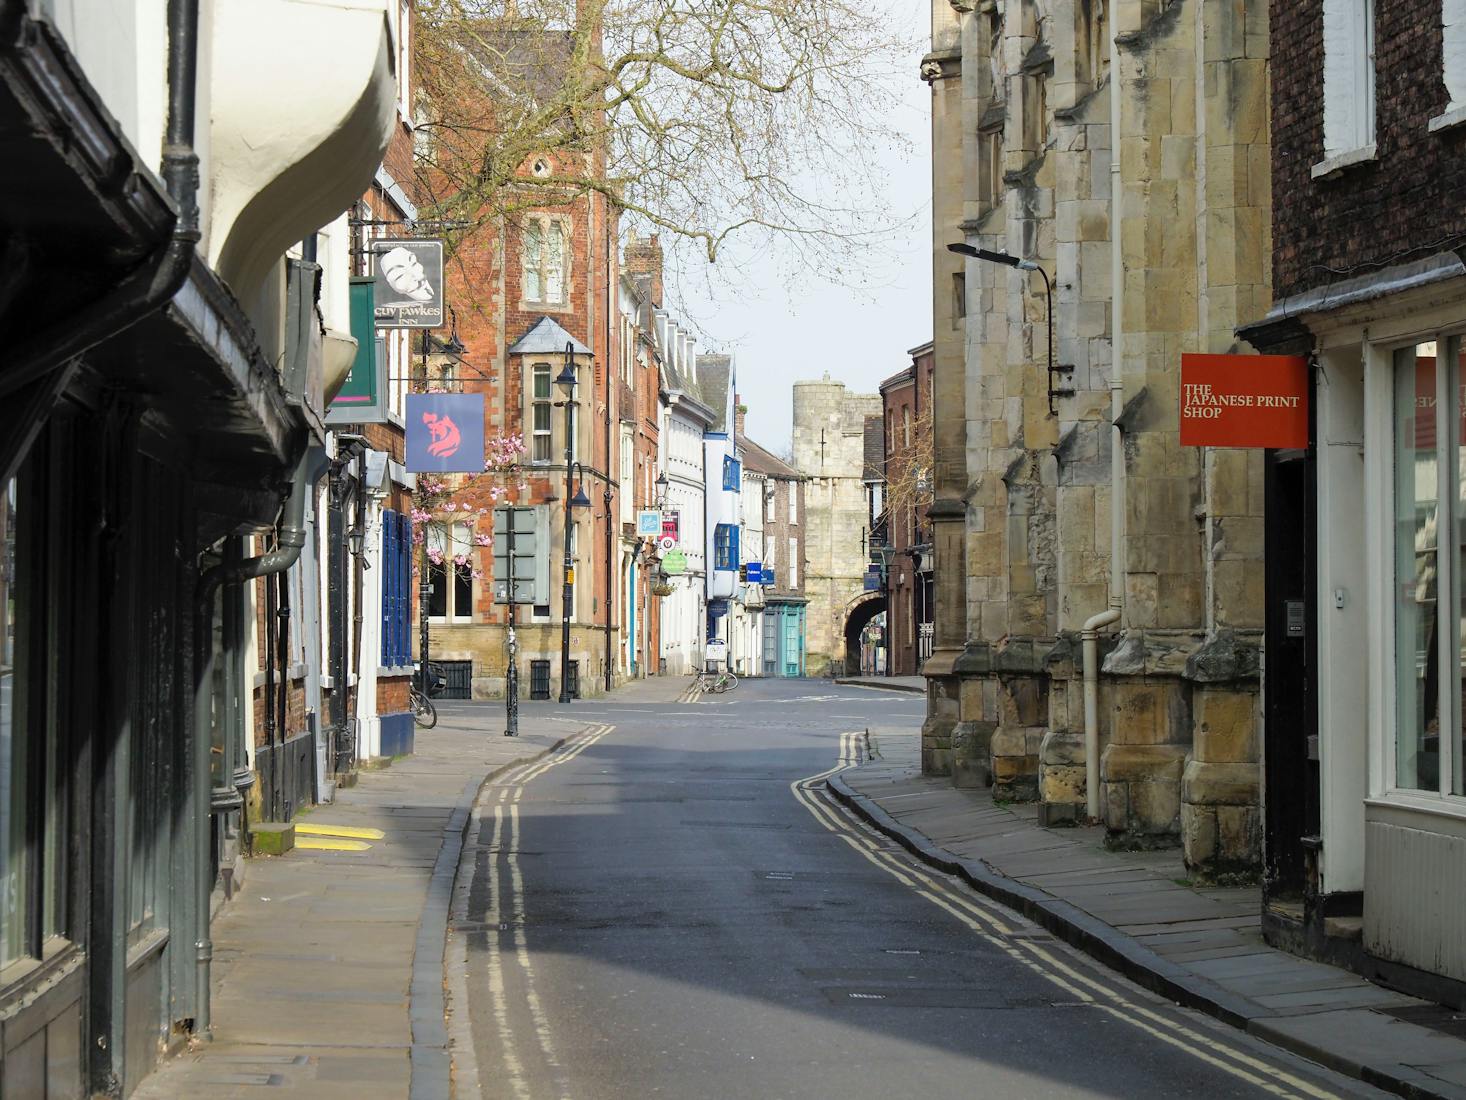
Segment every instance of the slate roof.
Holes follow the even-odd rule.
[[[882,415],[869,415],[864,418],[863,451],[863,481],[880,481],[884,479],[884,423]]]
[[[731,356],[724,354],[704,354],[696,356],[698,385],[703,402],[713,410],[715,421],[708,429],[713,432],[726,432],[731,426],[726,423],[727,415],[728,393],[732,368]]]
[[[567,343],[571,343],[575,355],[592,355],[591,349],[571,336],[561,325],[548,316],[542,316],[521,338],[508,348],[508,354],[563,354]]]
[[[737,446],[742,455],[745,467],[751,471],[774,477],[788,479],[798,479],[803,476],[790,465],[747,437],[739,434],[736,441]]]

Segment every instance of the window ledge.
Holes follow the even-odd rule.
[[[1311,176],[1314,180],[1335,178],[1346,169],[1354,166],[1373,162],[1377,160],[1377,147],[1374,142],[1364,146],[1327,157],[1313,165],[1311,169]]]
[[[1407,811],[1466,822],[1466,797],[1440,794],[1435,792],[1396,788],[1365,800],[1365,806],[1388,810]]]
[[[1428,125],[1428,130],[1433,133],[1451,129],[1466,124],[1466,104],[1452,104],[1441,114],[1430,119]]]

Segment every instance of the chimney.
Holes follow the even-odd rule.
[[[650,294],[652,307],[659,308],[663,305],[663,254],[657,233],[645,238],[633,237],[628,243],[624,252],[624,271],[631,276],[650,276]]]
[[[735,393],[735,440],[741,437],[745,437],[745,417],[746,407],[742,404],[740,396]]]

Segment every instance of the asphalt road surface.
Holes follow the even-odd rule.
[[[657,1096],[721,1100],[823,1097],[1323,1097],[1379,1094],[1135,988],[1015,915],[924,867],[841,811],[821,791],[822,774],[856,762],[866,750],[865,729],[908,728],[920,720],[921,697],[805,681],[745,681],[735,692],[689,704],[580,704],[568,714],[602,724],[542,762],[511,773],[484,790],[465,852],[454,916],[461,972],[455,976],[455,1072],[459,1096],[596,1100]]]

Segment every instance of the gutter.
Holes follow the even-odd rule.
[[[200,236],[198,207],[199,167],[194,146],[199,0],[169,0],[167,12],[169,44],[167,65],[168,112],[162,162],[162,178],[178,212],[171,234],[159,243],[150,256],[119,279],[112,289],[84,310],[18,343],[8,355],[9,364],[0,380],[0,399],[12,399],[17,391],[30,387],[19,421],[22,429],[0,450],[0,481],[8,480],[39,433],[52,407],[78,370],[77,357],[108,340],[171,300],[185,284]]]

